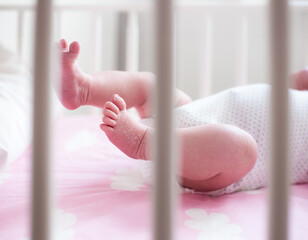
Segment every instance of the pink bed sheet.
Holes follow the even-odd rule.
[[[80,239],[84,240],[99,239],[126,239],[143,240],[152,239],[151,234],[152,207],[151,202],[151,186],[147,185],[141,174],[139,162],[128,158],[114,147],[99,128],[100,116],[75,116],[58,119],[54,127],[54,145],[52,153],[54,165],[55,205],[53,212],[55,217],[54,232],[55,239],[59,240]],[[264,188],[256,191],[244,192],[217,197],[211,197],[198,194],[180,193],[176,210],[175,233],[176,239],[183,240],[209,240],[255,240],[266,239],[267,231],[267,192]],[[30,239],[30,172],[31,147],[4,173],[0,175],[0,240],[23,240]],[[298,185],[292,187],[289,224],[290,239],[296,240],[307,239],[308,233],[308,185]]]

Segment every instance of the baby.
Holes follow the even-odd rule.
[[[180,183],[183,187],[218,195],[243,190],[250,190],[265,186],[266,182],[266,165],[268,160],[269,144],[269,106],[270,88],[266,83],[233,88],[200,100],[192,102],[189,96],[176,88],[175,93],[175,106],[174,115],[178,125],[176,132],[177,136],[180,140],[180,169],[177,173]],[[150,99],[154,84],[154,74],[143,72],[128,72],[110,71],[89,75],[83,72],[76,63],[80,49],[79,42],[74,42],[69,45],[63,39],[59,41],[62,63],[62,87],[59,95],[62,103],[66,108],[72,110],[84,105],[93,105],[103,109],[102,123],[100,127],[114,145],[131,158],[150,160],[150,138],[154,130],[142,124],[132,118],[126,109],[134,107],[141,118],[147,118],[152,116]],[[292,183],[308,182],[308,92],[299,90],[308,90],[308,70],[303,70],[298,73],[294,74],[292,79],[296,90],[290,90],[291,117],[290,115],[291,139]]]

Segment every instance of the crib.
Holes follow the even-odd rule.
[[[102,40],[103,36],[102,27],[102,14],[109,11],[125,13],[126,21],[119,23],[120,34],[125,33],[118,45],[120,55],[117,66],[122,70],[135,71],[140,70],[139,25],[139,13],[156,10],[156,48],[157,58],[155,71],[157,75],[157,94],[155,98],[157,109],[155,152],[155,179],[153,199],[153,239],[175,239],[174,226],[175,217],[174,208],[177,206],[171,177],[174,173],[174,140],[172,136],[173,127],[170,121],[172,109],[172,96],[174,84],[174,70],[176,54],[174,22],[174,12],[191,12],[202,13],[204,22],[202,50],[200,56],[203,68],[199,71],[200,84],[198,96],[206,96],[212,93],[215,88],[213,84],[213,19],[211,14],[213,10],[235,11],[239,13],[237,28],[235,76],[235,85],[242,85],[248,82],[248,23],[247,18],[248,14],[256,9],[270,9],[271,49],[271,71],[273,104],[272,109],[272,117],[274,122],[273,137],[273,148],[268,199],[268,228],[267,239],[278,240],[289,239],[288,225],[289,213],[289,187],[287,182],[288,164],[288,96],[287,85],[289,51],[288,44],[288,10],[307,13],[307,1],[291,1],[273,0],[269,3],[261,1],[181,1],[175,4],[170,0],[161,0],[155,1],[155,6],[148,2],[139,1],[132,3],[126,1],[95,4],[53,4],[51,0],[39,0],[37,6],[29,5],[0,5],[0,13],[6,11],[15,11],[18,23],[16,48],[19,55],[23,56],[25,52],[23,23],[26,12],[32,11],[36,12],[35,59],[34,66],[35,90],[33,136],[32,212],[31,239],[35,240],[52,239],[51,220],[51,210],[53,196],[52,189],[52,178],[50,168],[52,154],[50,149],[51,139],[50,101],[49,96],[49,83],[53,72],[51,64],[52,57],[50,45],[53,38],[58,39],[63,33],[61,22],[62,14],[66,11],[83,11],[91,13],[93,29],[91,36],[93,48],[91,52],[93,58],[90,71],[99,71],[102,65]]]

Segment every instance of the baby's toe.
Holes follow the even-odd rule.
[[[80,46],[78,42],[76,41],[75,41],[71,43],[69,47],[69,52],[72,54],[78,55],[80,50]]]
[[[102,119],[102,122],[107,125],[111,127],[115,127],[116,125],[116,121],[112,119],[107,116],[104,115]]]
[[[80,46],[78,42],[74,41],[76,42],[73,42],[69,45],[68,50],[69,51],[64,51],[64,55],[63,53],[64,59],[65,59],[71,62],[73,62],[78,58],[80,50]]]
[[[115,114],[119,114],[120,111],[118,107],[113,103],[109,101],[107,101],[104,106],[104,110],[107,109],[105,110],[109,110],[115,113]]]
[[[108,134],[113,131],[113,127],[110,127],[110,126],[103,123],[101,124],[100,125],[100,129],[102,130],[107,134]]]
[[[114,94],[112,100],[113,98],[112,102],[119,108],[119,110],[123,111],[121,110],[126,110],[126,104],[123,98],[121,98],[118,94]]]
[[[106,116],[114,120],[117,120],[118,117],[117,114],[113,111],[109,109],[105,108],[104,107],[103,112],[104,116]]]
[[[68,49],[68,45],[66,40],[65,39],[61,39],[59,42],[59,46],[60,50],[65,51],[69,50]]]

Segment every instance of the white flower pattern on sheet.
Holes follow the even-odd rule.
[[[244,240],[244,238],[238,235],[242,232],[242,228],[236,224],[229,223],[229,218],[226,214],[218,213],[212,213],[208,214],[202,209],[196,208],[192,208],[185,211],[186,214],[193,219],[185,221],[185,225],[190,228],[199,230],[202,232],[198,236],[198,240],[205,240],[209,239],[214,240]]]
[[[130,191],[139,191],[140,188],[145,187],[145,181],[141,173],[138,169],[119,169],[121,170],[117,170],[116,175],[112,176],[111,177],[112,181],[111,186],[112,189]]]
[[[71,227],[76,223],[76,218],[74,214],[63,212],[65,211],[61,209],[57,209],[53,211],[53,215],[54,219],[53,224],[52,238],[58,240],[69,240],[73,239],[75,232],[74,228]],[[22,240],[28,240],[31,238],[25,238]]]
[[[72,225],[74,225],[76,221],[76,216],[70,213],[65,213],[64,210],[60,209],[56,209],[54,213],[54,229],[53,233],[54,239],[61,240],[67,240],[72,239],[75,233],[75,231],[73,227],[72,229]]]
[[[96,133],[95,133],[85,129],[81,130],[72,135],[70,139],[66,142],[66,144],[65,148],[67,152],[72,152],[78,149],[87,147],[91,146],[96,142],[98,142],[97,135]]]

